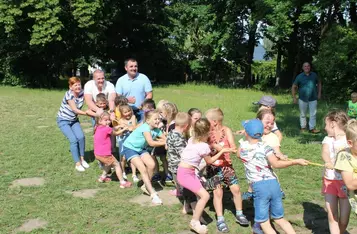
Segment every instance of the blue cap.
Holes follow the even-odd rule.
[[[257,119],[250,119],[252,120],[247,120],[242,122],[242,124],[247,134],[251,137],[256,139],[260,139],[263,135],[264,130],[264,126],[261,120]]]

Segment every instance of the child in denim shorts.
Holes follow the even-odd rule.
[[[284,161],[275,156],[272,148],[261,141],[261,137],[264,132],[264,127],[262,122],[257,119],[253,119],[244,122],[243,124],[245,131],[245,140],[241,140],[237,155],[242,161],[245,167],[246,176],[248,180],[252,185],[254,193],[254,205],[255,213],[253,231],[255,233],[275,233],[275,232],[270,223],[270,216],[274,219],[277,224],[283,229],[285,233],[295,233],[290,223],[284,219],[284,211],[281,190],[278,180],[273,172],[272,167],[277,168],[284,168],[295,165],[308,165],[308,161],[301,159],[297,159],[290,161]],[[254,230],[261,226],[263,232],[260,230]]]

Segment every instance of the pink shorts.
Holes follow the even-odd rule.
[[[340,198],[347,198],[347,196],[343,189],[345,186],[344,182],[341,180],[329,180],[325,178],[323,180],[323,185],[321,191],[322,194],[329,194],[334,195]]]
[[[195,169],[192,168],[192,169],[180,167],[178,167],[177,174],[177,179],[179,184],[183,187],[191,191],[196,194],[203,187],[199,179],[195,173]]]

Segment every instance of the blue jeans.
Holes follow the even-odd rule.
[[[73,159],[76,163],[80,161],[80,157],[84,157],[85,145],[85,137],[78,120],[74,121],[65,120],[58,117],[57,118],[57,124],[60,129],[65,136],[66,136],[70,143],[70,150],[72,154]]]
[[[309,130],[313,130],[316,126],[316,120],[317,106],[317,102],[316,100],[314,101],[305,102],[299,99],[300,120],[300,124],[301,128],[306,128],[307,123],[306,122],[307,108],[309,108],[309,115],[310,113],[309,122]]]
[[[263,180],[258,182],[252,183],[254,203],[255,215],[255,219],[254,217],[255,222],[261,223],[269,220],[269,210],[271,213],[271,217],[274,219],[278,219],[283,218],[284,214],[284,210],[282,200],[282,195],[280,185],[276,179],[271,179],[269,180]]]

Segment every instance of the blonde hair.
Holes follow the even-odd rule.
[[[263,105],[259,105],[259,107],[258,112],[265,109],[271,110],[271,111],[274,115],[275,117],[275,107],[270,107]]]
[[[131,114],[133,114],[132,108],[128,105],[122,105],[118,107],[120,108],[119,109],[121,116],[123,116],[123,112],[126,110],[130,110]]]
[[[94,135],[99,124],[99,122],[102,118],[106,116],[110,118],[110,114],[106,111],[104,111],[99,117],[95,117],[95,125],[93,133]]]
[[[193,138],[199,141],[202,141],[207,139],[210,129],[210,123],[206,118],[202,118],[198,120],[197,120],[194,125],[193,128]]]
[[[182,112],[178,112],[175,119],[175,125],[178,126],[182,127],[186,125],[190,125],[191,119],[188,113]]]
[[[325,119],[327,119],[331,121],[335,121],[341,129],[344,129],[344,127],[347,123],[348,121],[348,117],[346,113],[342,110],[335,109],[330,111],[329,111],[325,117]]]
[[[263,116],[270,114],[274,116],[274,120],[275,118],[275,113],[270,109],[263,108],[257,112],[256,118],[260,120],[261,120],[265,117]]]
[[[347,140],[351,140],[353,142],[357,141],[357,121],[356,119],[352,119],[348,121],[346,125],[346,136]]]
[[[351,98],[356,98],[357,96],[357,92],[354,92],[351,94]]]
[[[149,121],[152,117],[153,116],[156,114],[159,115],[160,112],[157,110],[154,110],[146,112],[144,116],[145,120],[145,122]]]
[[[205,117],[210,120],[215,120],[221,122],[223,121],[224,116],[223,111],[219,108],[212,108],[208,110],[207,110],[205,114]]]
[[[108,102],[106,97],[104,93],[100,93],[96,95],[96,102],[106,102],[108,106]]]
[[[163,105],[169,103],[169,101],[165,100],[161,100],[157,103],[156,108],[157,110],[162,111]]]
[[[72,77],[70,78],[69,78],[68,82],[69,86],[73,86],[72,85],[79,82],[80,83],[81,82],[80,78],[76,77]]]
[[[165,112],[166,114],[166,119],[168,124],[170,124],[175,118],[178,112],[177,106],[173,103],[165,103],[162,107],[161,112]]]

